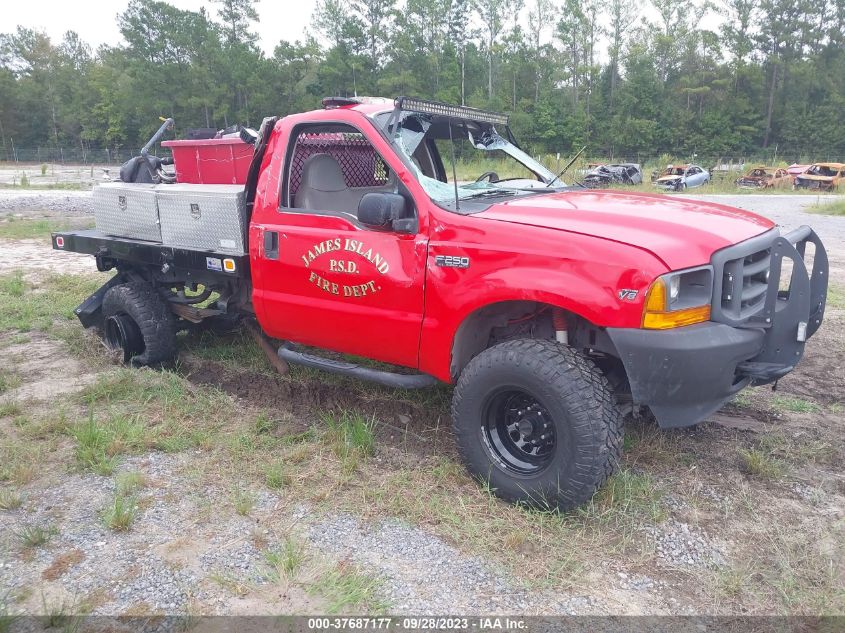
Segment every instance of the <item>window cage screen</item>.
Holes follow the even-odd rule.
[[[301,185],[303,166],[307,159],[316,154],[329,154],[339,163],[347,187],[375,187],[387,184],[389,176],[388,167],[367,139],[361,133],[315,132],[304,132],[297,136],[291,163],[289,193],[292,200]]]

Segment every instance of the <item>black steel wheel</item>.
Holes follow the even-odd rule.
[[[452,414],[458,449],[469,472],[505,500],[547,508],[572,509],[587,501],[616,469],[622,445],[623,419],[607,379],[588,358],[551,340],[515,339],[495,345],[473,358],[461,373],[453,395]]]
[[[556,431],[551,415],[543,404],[529,393],[519,388],[505,388],[491,395],[485,407],[483,434],[485,445],[493,458],[498,460],[503,468],[522,474],[529,474],[539,472],[548,466],[553,455],[556,441]]]
[[[129,363],[131,358],[142,353],[145,347],[142,334],[136,322],[128,315],[124,313],[118,313],[105,318],[103,332],[104,340],[109,349],[123,351],[123,363]]]

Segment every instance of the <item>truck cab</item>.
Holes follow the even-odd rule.
[[[698,424],[747,385],[772,383],[793,369],[823,317],[828,263],[822,243],[808,226],[784,236],[770,220],[735,208],[660,195],[589,190],[568,184],[518,147],[504,114],[401,97],[395,100],[331,98],[320,110],[265,120],[255,137],[251,163],[245,177],[230,190],[209,190],[218,184],[182,184],[186,192],[174,194],[170,184],[152,185],[162,243],[94,230],[53,234],[54,248],[92,253],[100,270],[118,269],[118,274],[77,310],[84,325],[104,328],[106,338],[134,364],[157,364],[175,354],[172,335],[182,322],[229,317],[254,319],[266,337],[277,342],[280,359],[407,388],[425,387],[439,381],[454,384],[453,421],[458,448],[470,472],[508,500],[569,509],[586,501],[613,471],[620,455],[624,417],[650,411],[663,428]],[[395,372],[317,356],[302,346],[361,356],[396,366]],[[210,209],[217,209],[231,192],[233,209],[207,224]],[[200,309],[189,291],[218,296],[211,306]],[[106,199],[104,213],[123,213]],[[191,227],[180,233],[164,229],[170,225]],[[152,311],[155,325],[140,322]]]

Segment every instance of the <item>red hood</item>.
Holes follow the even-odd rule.
[[[590,190],[563,192],[528,196],[496,205],[476,216],[491,219],[592,235],[639,247],[654,254],[672,270],[706,264],[714,251],[750,238],[774,227],[775,223],[758,215],[725,205],[662,195]]]

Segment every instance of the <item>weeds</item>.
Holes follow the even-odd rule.
[[[144,427],[138,420],[124,415],[116,414],[103,421],[96,420],[92,407],[86,422],[71,427],[67,430],[77,440],[76,459],[79,467],[102,476],[112,475],[119,462],[119,455],[143,446]]]
[[[0,489],[0,510],[13,510],[19,508],[22,504],[23,500],[21,496],[18,492],[8,489]]]
[[[20,406],[17,402],[9,401],[7,402],[0,403],[0,418],[7,417],[11,417],[19,415],[22,411]]]
[[[56,321],[67,322],[75,320],[74,309],[83,297],[90,295],[104,280],[103,276],[51,275],[37,281],[24,280],[20,271],[0,276],[0,305],[4,306],[0,314],[0,332],[11,331],[29,332],[33,330],[48,331],[53,329]]]
[[[323,573],[308,588],[309,593],[318,595],[326,601],[326,611],[331,614],[344,613],[355,610],[361,610],[372,614],[382,613],[388,608],[388,604],[378,597],[378,593],[382,583],[376,578],[363,574],[347,563],[342,562]]]
[[[47,450],[51,448],[51,442],[40,442],[18,441],[9,439],[0,443],[0,482],[8,481],[18,485],[22,485],[30,482],[38,475],[44,463]]]
[[[135,497],[118,494],[115,494],[112,502],[102,511],[101,516],[104,525],[109,529],[119,532],[124,532],[130,530],[138,514],[138,506]]]
[[[836,201],[822,202],[820,201],[806,209],[812,213],[828,215],[845,215],[845,200],[834,200]]]
[[[271,569],[268,575],[269,579],[274,582],[278,582],[283,579],[290,581],[294,580],[298,575],[307,559],[307,555],[303,544],[290,536],[277,548],[272,549],[264,553],[265,560]]]
[[[134,494],[144,487],[145,483],[144,475],[137,471],[127,471],[117,475],[115,482],[116,495],[125,496]]]
[[[255,506],[256,498],[254,494],[238,485],[233,491],[231,497],[233,505],[237,514],[243,516],[247,516]]]
[[[331,413],[323,414],[322,418],[328,429],[328,437],[335,455],[341,460],[344,470],[351,471],[355,469],[359,460],[372,456],[375,447],[374,426],[374,418],[368,418],[357,412],[344,411],[338,415]]]
[[[22,527],[19,531],[15,532],[16,536],[24,547],[31,548],[40,547],[47,544],[53,536],[58,535],[58,529],[54,526],[45,526],[33,524],[29,524]]]
[[[209,574],[209,579],[214,582],[234,596],[243,597],[247,595],[250,590],[249,586],[230,574],[223,574],[215,572]]]
[[[629,469],[622,469],[609,479],[606,483],[594,496],[589,503],[582,507],[578,512],[586,518],[594,519],[617,528],[622,528],[623,533],[634,529],[644,522],[655,523],[665,521],[666,513],[663,503],[664,491],[650,475],[634,472]]]
[[[75,598],[68,600],[63,596],[56,602],[48,603],[46,596],[42,592],[41,596],[44,618],[43,622],[46,628],[51,629],[60,629],[65,633],[77,633],[81,626],[82,620],[79,616],[87,614],[91,611],[91,606],[85,602],[79,603]]]
[[[270,489],[278,490],[286,487],[290,485],[293,480],[285,463],[280,461],[276,461],[265,467],[264,473],[265,477],[265,483]]]
[[[277,428],[277,423],[267,413],[262,411],[257,415],[255,422],[255,429],[258,434],[269,434]]]
[[[121,369],[104,375],[80,393],[79,398],[83,403],[105,409],[111,418],[130,420],[135,424],[138,432],[125,446],[126,452],[152,448],[169,452],[176,452],[192,447],[209,448],[214,442],[214,433],[229,419],[234,417],[234,404],[231,398],[219,390],[209,387],[195,387],[177,373],[166,371],[161,372]]]
[[[837,309],[845,309],[845,288],[836,284],[829,283],[826,302],[826,307]]]
[[[739,450],[740,462],[740,470],[745,474],[773,480],[781,479],[785,472],[785,467],[783,463],[771,455],[755,448],[745,450]]]
[[[0,394],[2,394],[18,387],[21,383],[20,377],[15,373],[4,369],[0,369]]]
[[[20,617],[13,614],[9,605],[9,593],[7,590],[6,594],[0,595],[0,633],[9,633],[15,623]]]
[[[777,409],[797,413],[813,413],[821,410],[818,404],[800,398],[781,396],[776,395],[772,399],[772,406]]]

